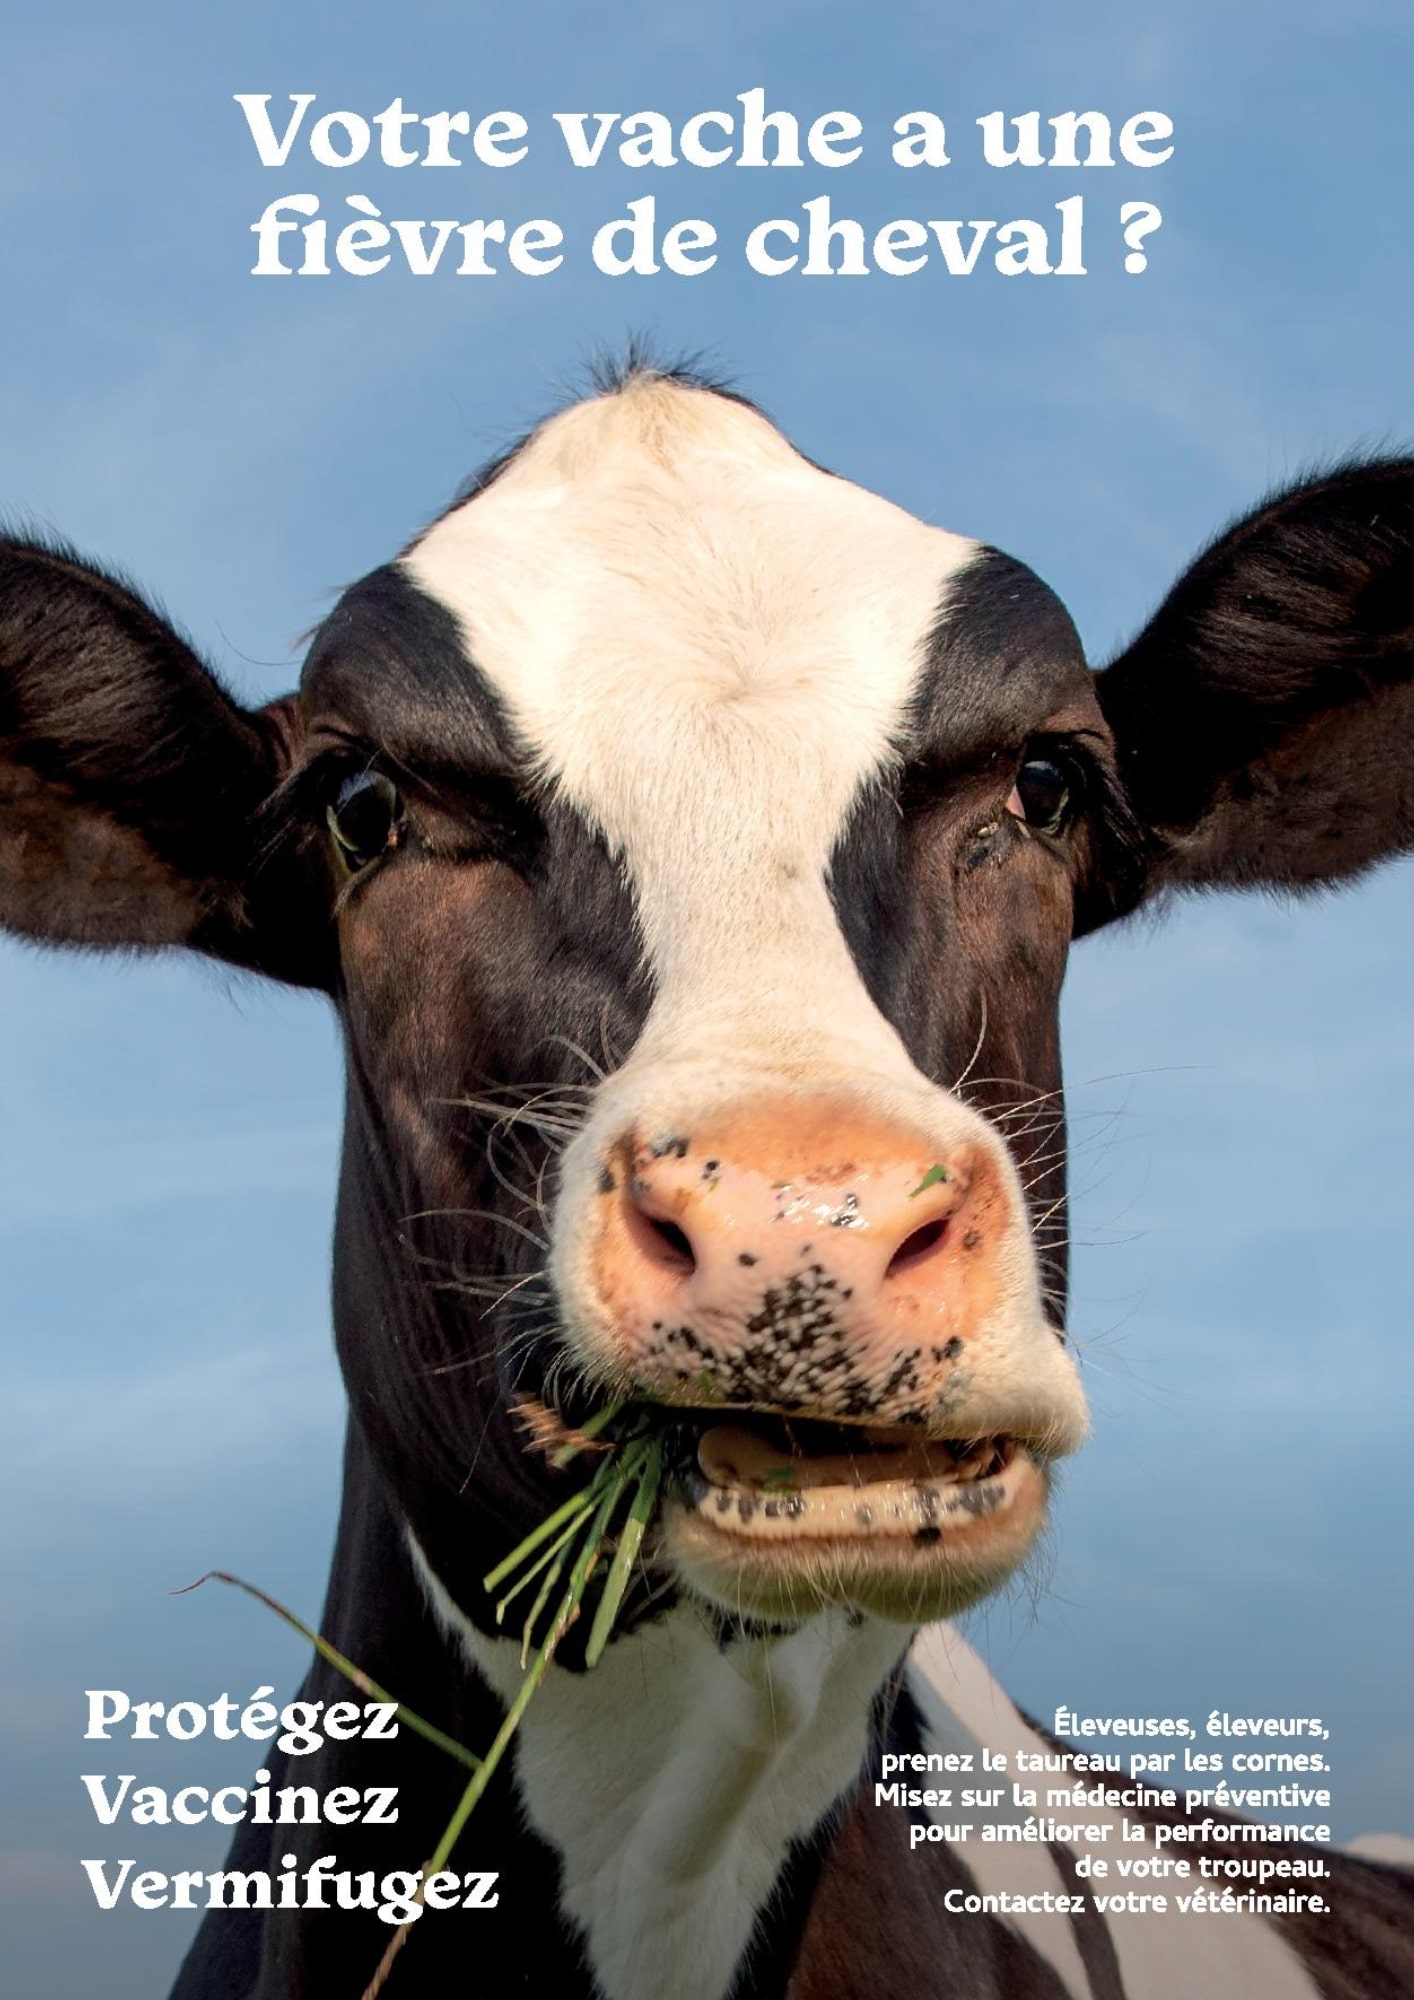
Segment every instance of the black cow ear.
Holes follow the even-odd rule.
[[[1189,568],[1136,641],[1097,678],[1098,697],[1114,732],[1125,793],[1150,849],[1144,890],[1180,885],[1301,887],[1339,881],[1414,845],[1414,459],[1352,464],[1281,493],[1222,534]]]
[[[289,767],[300,729],[293,698],[256,712],[240,708],[174,630],[137,593],[58,547],[0,540],[0,924],[35,940],[104,947],[183,945],[296,984],[326,986],[330,973],[329,890],[319,854],[296,839],[280,839],[265,809]]]

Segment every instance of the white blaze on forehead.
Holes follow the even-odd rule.
[[[624,859],[656,985],[655,1001],[631,1056],[596,1093],[592,1113],[561,1157],[549,1266],[570,1353],[601,1372],[622,1367],[622,1327],[602,1289],[595,1210],[605,1155],[619,1139],[709,1118],[753,1088],[829,1090],[892,1121],[934,1160],[965,1144],[986,1148],[1011,1196],[995,1259],[997,1302],[973,1337],[973,1406],[979,1411],[1050,1408],[1057,1442],[1069,1449],[1084,1435],[1084,1406],[1074,1369],[1042,1311],[1024,1198],[1004,1149],[976,1113],[923,1076],[869,995],[842,932],[825,880],[831,854],[870,778],[887,770],[950,585],[981,551],[810,465],[757,413],[714,394],[650,378],[570,410],[546,425],[485,491],[438,523],[404,561],[412,578],[459,619],[470,660],[490,680],[539,770]]]
[[[405,562],[414,579],[458,616],[472,659],[493,684],[542,770],[626,859],[661,996],[655,1016],[682,1023],[709,996],[714,1020],[767,1017],[773,990],[840,1026],[840,1008],[867,1040],[886,1034],[851,963],[823,882],[829,856],[866,779],[886,766],[949,581],[977,555],[978,544],[927,526],[879,498],[809,466],[760,414],[710,393],[651,378],[570,410],[546,425],[489,489],[436,525]]]

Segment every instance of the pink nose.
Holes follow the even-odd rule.
[[[697,1128],[622,1141],[605,1176],[594,1265],[602,1303],[615,1326],[620,1361],[643,1389],[675,1400],[748,1402],[788,1410],[895,1421],[927,1417],[953,1377],[970,1335],[995,1302],[998,1247],[1010,1218],[1011,1196],[985,1143],[971,1140],[938,1159],[919,1135],[845,1106],[789,1101]]]

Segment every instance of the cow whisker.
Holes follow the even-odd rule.
[[[984,991],[980,996],[981,1019],[978,1033],[971,1057],[952,1087],[954,1091],[961,1091],[980,1057],[986,1036],[988,1016],[986,996]]]
[[[593,1057],[577,1043],[571,1039],[557,1034],[550,1038],[552,1045],[561,1046],[578,1058],[600,1085],[606,1081],[610,1072],[595,1061]]]
[[[460,1100],[460,1107],[471,1111],[479,1118],[487,1122],[485,1143],[489,1147],[507,1137],[524,1152],[525,1142],[522,1134],[527,1131],[537,1133],[547,1138],[557,1147],[563,1143],[563,1136],[574,1128],[549,1116],[538,1115],[526,1107],[513,1107],[488,1105],[480,1106],[469,1100]]]
[[[488,1318],[511,1297],[524,1292],[527,1287],[537,1287],[543,1290],[548,1298],[550,1291],[550,1282],[545,1273],[536,1271],[529,1274],[502,1288],[481,1287],[456,1280],[443,1281],[436,1289],[456,1291],[460,1295],[485,1299],[486,1304],[479,1317],[483,1319]]]
[[[450,1219],[487,1221],[508,1229],[530,1242],[548,1256],[551,1246],[547,1239],[514,1219],[492,1210],[454,1207],[445,1207],[410,1212],[402,1218],[404,1224],[421,1220]]]
[[[520,1187],[503,1172],[496,1156],[496,1135],[494,1131],[488,1140],[485,1150],[486,1165],[497,1184],[530,1212],[544,1219],[545,1215],[541,1188],[534,1191]],[[537,1170],[517,1140],[517,1145],[524,1168],[530,1173]]]
[[[598,1085],[562,1078],[534,1080],[503,1080],[487,1079],[478,1085],[476,1094],[489,1099],[500,1096],[511,1097],[532,1098],[538,1094],[563,1093],[591,1097],[597,1089]],[[441,1100],[450,1103],[460,1102],[460,1098]]]

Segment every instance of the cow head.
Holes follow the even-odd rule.
[[[1408,845],[1414,464],[1356,465],[1277,497],[1210,547],[1119,661],[1095,676],[1060,601],[1022,564],[918,520],[808,463],[754,408],[685,379],[640,372],[546,423],[393,563],[349,589],[314,639],[298,696],[247,714],[136,595],[57,549],[11,542],[0,555],[0,919],[30,937],[93,945],[183,945],[334,996],[346,1027],[350,1101],[336,1253],[336,1325],[355,1421],[429,1570],[467,1616],[487,1616],[479,1575],[549,1507],[558,1480],[540,1444],[615,1398],[664,1405],[675,1470],[636,1614],[684,1589],[726,1613],[782,1620],[834,1601],[906,1621],[941,1615],[991,1589],[1026,1554],[1043,1519],[1049,1466],[1084,1436],[1084,1399],[1064,1333],[1065,1183],[1056,1009],[1070,941],[1169,886],[1328,883]]]

